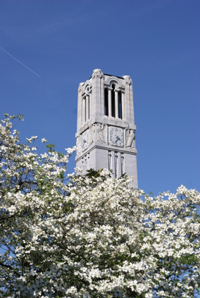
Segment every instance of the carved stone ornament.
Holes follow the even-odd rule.
[[[95,123],[94,125],[93,123],[94,134],[93,132],[94,140],[95,141],[97,141],[101,143],[105,143],[106,138],[105,134],[106,132],[105,128],[105,124],[99,123]]]
[[[97,77],[102,78],[103,77],[103,73],[102,73],[101,69],[95,69],[94,71],[93,69],[92,79],[96,78]]]
[[[134,130],[127,130],[127,135],[126,139],[127,139],[126,147],[135,148],[135,134]]]
[[[81,82],[83,83],[80,83],[78,88],[78,92],[81,92],[83,89],[83,87],[85,83]]]
[[[85,82],[84,92],[86,95],[90,94],[91,90],[91,85],[89,80]]]
[[[88,146],[92,144],[95,140],[95,128],[94,123],[93,125],[89,127],[88,142]]]
[[[85,94],[88,95],[90,94],[90,89],[91,89],[89,84],[88,83],[85,87]]]
[[[124,80],[125,80],[125,84],[131,85],[132,83],[132,78],[131,80],[130,76],[123,76]]]
[[[77,149],[77,153],[78,155],[81,151],[81,137],[79,137],[81,136],[77,137],[76,144]]]
[[[81,136],[81,148],[83,152],[86,148],[87,150],[88,144],[88,130],[87,130],[83,132]]]

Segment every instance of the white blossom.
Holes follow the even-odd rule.
[[[43,139],[42,137],[41,142],[44,143],[48,142],[44,137]]]
[[[131,178],[123,177],[116,179],[111,179],[109,170],[98,171],[95,176],[90,175],[84,176],[67,173],[67,166],[69,157],[77,148],[67,149],[66,155],[52,151],[39,154],[37,148],[30,145],[24,145],[19,142],[18,132],[12,130],[12,122],[17,118],[6,114],[0,125],[0,245],[1,249],[0,260],[0,297],[35,297],[39,298],[50,297],[86,298],[95,297],[115,297],[114,293],[127,297],[161,298],[166,297],[195,297],[200,288],[200,217],[199,213],[200,195],[195,189],[189,190],[181,185],[174,194],[166,192],[156,197],[145,195],[143,191],[131,188],[130,183]],[[37,137],[27,138],[28,143],[32,143]],[[40,142],[47,142],[44,138]]]

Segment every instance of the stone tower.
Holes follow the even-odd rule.
[[[133,94],[132,81],[130,76],[119,77],[105,74],[98,68],[93,71],[92,77],[85,82],[79,84],[78,93],[77,126],[76,141],[77,147],[76,166],[82,169],[84,175],[88,169],[92,168],[98,170],[102,168],[106,168],[112,171],[114,178],[118,178],[124,173],[134,177],[133,187],[138,187],[136,154],[137,154],[135,143],[135,134],[136,128],[134,120]]]

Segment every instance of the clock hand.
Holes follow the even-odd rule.
[[[120,142],[120,140],[119,136],[116,136],[116,140],[115,142],[116,144],[119,140]]]

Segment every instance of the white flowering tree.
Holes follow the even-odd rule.
[[[109,172],[103,171],[95,172],[91,170],[86,176],[72,175],[68,174],[66,168],[69,156],[75,149],[67,150],[66,154],[58,154],[50,144],[46,153],[39,153],[34,144],[36,137],[27,139],[27,144],[23,145],[19,141],[19,133],[13,128],[13,121],[22,120],[21,116],[15,117],[6,115],[0,124],[0,296],[13,298],[42,297],[75,297],[114,297],[118,296],[143,298],[158,297],[197,297],[200,287],[200,218],[198,210],[200,199],[198,192],[194,190],[187,190],[184,186],[179,187],[176,194],[165,193],[156,197],[145,195],[143,191],[130,188],[130,179],[125,176],[115,180],[110,178]]]

